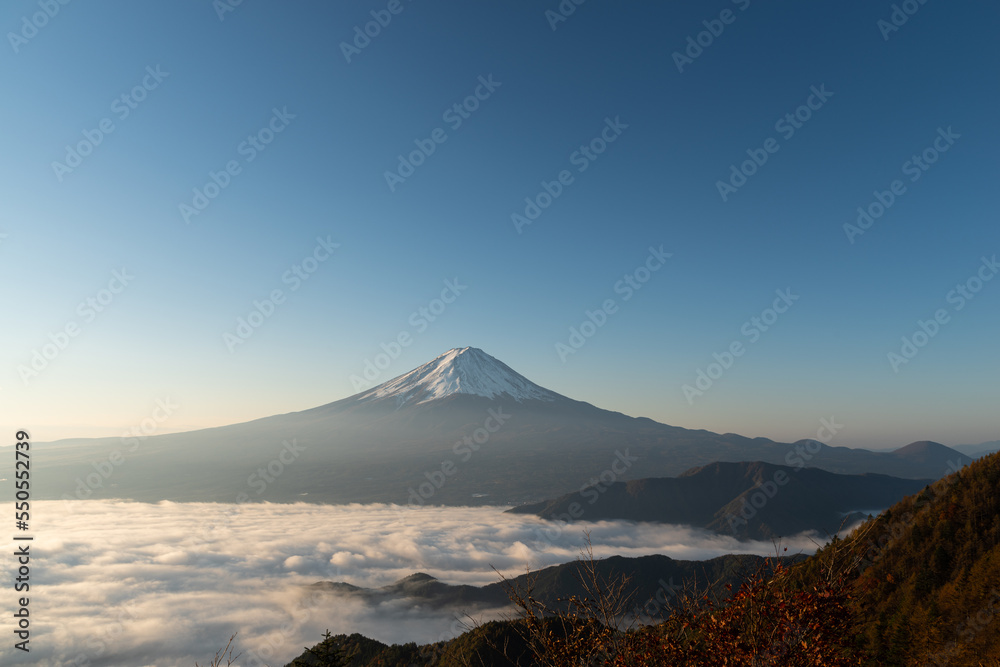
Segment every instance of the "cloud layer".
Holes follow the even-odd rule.
[[[584,525],[559,526],[531,516],[503,514],[500,508],[405,508],[383,505],[360,505],[163,503],[151,504],[114,501],[34,502],[30,606],[32,630],[30,655],[14,650],[9,641],[0,646],[2,664],[68,665],[82,656],[81,665],[184,667],[207,663],[235,632],[242,665],[282,665],[316,642],[327,628],[335,634],[359,632],[386,642],[429,642],[457,635],[463,628],[458,612],[430,612],[398,602],[374,606],[358,601],[308,595],[302,586],[324,579],[371,587],[384,585],[420,571],[452,584],[488,585],[498,578],[492,567],[510,575],[577,559],[585,542]],[[745,543],[685,527],[619,522],[587,523],[596,556],[665,554],[678,559],[704,559],[727,553],[775,553],[770,543]],[[790,551],[812,552],[816,545],[804,538],[785,542]],[[14,559],[7,558],[8,580],[13,579]]]

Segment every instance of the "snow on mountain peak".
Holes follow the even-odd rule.
[[[476,347],[453,348],[429,362],[403,375],[388,381],[359,396],[357,401],[364,401],[395,398],[400,406],[407,404],[417,405],[455,394],[465,394],[489,398],[503,395],[511,397],[516,401],[533,400],[553,401],[558,395],[530,381],[503,363]]]

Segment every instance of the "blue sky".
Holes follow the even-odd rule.
[[[585,2],[558,22],[559,2],[451,3],[411,2],[283,3],[248,0],[223,12],[224,1],[53,3],[11,0],[0,11],[0,70],[8,95],[0,110],[1,233],[0,428],[29,428],[36,440],[119,434],[153,416],[159,399],[176,405],[157,433],[220,425],[324,404],[356,393],[351,379],[402,333],[411,342],[376,377],[384,382],[455,346],[478,346],[544,386],[596,405],[681,426],[786,440],[815,436],[823,417],[843,425],[830,444],[886,448],[925,438],[951,445],[998,439],[995,413],[1000,284],[990,260],[1000,249],[995,194],[1000,10],[991,3],[904,2],[892,25],[893,3],[714,2],[695,5]],[[546,189],[560,194],[528,225],[511,221]],[[843,227],[884,204],[884,212],[859,234]],[[423,146],[412,174],[398,162]],[[240,337],[239,318],[259,323]],[[646,261],[660,246],[669,259]],[[586,311],[604,325],[588,329]]]

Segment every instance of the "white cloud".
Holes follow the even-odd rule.
[[[420,571],[452,584],[484,585],[497,580],[491,566],[511,575],[577,559],[584,544],[584,525],[559,527],[530,516],[504,514],[497,508],[404,508],[382,505],[247,504],[171,503],[146,504],[117,501],[34,502],[30,608],[32,623],[30,665],[67,665],[84,655],[89,665],[183,667],[206,663],[234,632],[246,667],[258,656],[274,667],[285,664],[329,628],[334,634],[357,632],[388,642],[430,642],[461,632],[453,611],[427,611],[396,601],[373,606],[359,600],[329,597],[310,599],[301,586],[322,580],[343,581],[359,586],[378,587]],[[704,559],[730,552],[773,554],[771,543],[744,543],[684,527],[620,522],[587,523],[596,556],[664,554],[681,559]],[[7,641],[0,645],[0,664],[25,664],[26,656]],[[785,544],[809,553],[815,546],[802,538]],[[12,559],[7,559],[7,580],[12,579]]]

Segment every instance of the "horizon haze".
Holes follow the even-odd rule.
[[[208,2],[67,4],[16,0],[0,9],[6,44],[0,72],[18,101],[0,110],[6,132],[0,176],[6,184],[6,215],[0,223],[0,298],[16,324],[0,331],[0,429],[29,428],[37,440],[121,435],[150,417],[163,400],[179,406],[156,430],[158,434],[222,426],[329,403],[358,393],[356,378],[382,358],[371,387],[454,347],[477,345],[561,394],[670,425],[786,441],[814,437],[823,418],[843,424],[834,445],[886,449],[925,439],[954,446],[995,440],[995,334],[1000,318],[998,202],[992,194],[999,134],[994,115],[999,52],[992,46],[1000,11],[982,4],[913,3],[899,16],[890,1],[853,6],[727,0],[711,6],[515,3],[457,6],[403,2],[351,5]]]

